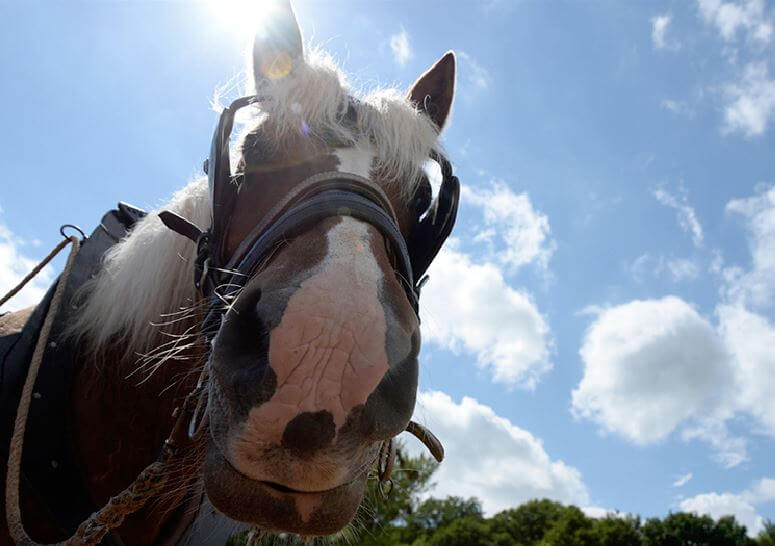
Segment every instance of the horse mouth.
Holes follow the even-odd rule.
[[[280,493],[283,493],[297,495],[318,495],[327,493],[349,484],[343,484],[329,489],[321,490],[298,490],[278,483],[261,480],[253,480],[257,483]],[[249,479],[251,478],[247,477],[245,478]]]
[[[211,444],[208,448],[204,466],[204,479],[207,495],[214,506],[229,518],[254,525],[265,531],[294,533],[306,536],[324,536],[338,532],[352,520],[362,499],[365,488],[366,472],[351,481],[325,490],[298,490],[279,483],[249,478],[234,468],[218,448]]]

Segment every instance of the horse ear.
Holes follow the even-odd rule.
[[[260,83],[266,79],[275,80],[285,77],[292,71],[294,64],[300,62],[303,57],[303,45],[301,33],[295,14],[289,0],[272,0],[263,3],[266,10],[267,24],[260,27],[255,34],[253,46],[253,71],[256,87],[260,87]]]
[[[447,120],[452,106],[455,89],[455,74],[456,60],[453,52],[449,51],[427,71],[419,77],[409,90],[408,97],[420,110],[427,114],[441,132]]]

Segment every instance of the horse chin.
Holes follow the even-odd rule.
[[[207,494],[214,507],[231,519],[252,524],[265,531],[293,533],[304,536],[325,536],[338,532],[352,520],[364,494],[366,479],[366,472],[351,481],[327,490],[311,492],[293,490],[278,484],[254,480],[237,471],[214,445],[209,444],[204,466],[204,481]]]

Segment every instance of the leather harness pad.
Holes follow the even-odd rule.
[[[111,210],[103,216],[100,226],[85,240],[75,260],[60,308],[55,318],[31,401],[25,437],[21,472],[25,490],[37,498],[39,504],[48,510],[48,515],[65,536],[70,536],[82,521],[89,517],[96,509],[85,487],[81,469],[73,457],[71,410],[71,392],[82,359],[78,357],[73,341],[64,337],[64,331],[77,311],[74,298],[78,289],[100,269],[104,253],[124,236],[136,221],[146,214],[141,210],[120,202],[117,210]],[[0,437],[4,439],[0,448],[0,456],[5,466],[17,408],[33,351],[56,285],[57,279],[34,311],[21,332],[0,338],[0,411],[2,415]],[[109,533],[101,544],[116,544]]]

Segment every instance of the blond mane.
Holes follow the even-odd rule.
[[[267,136],[276,143],[281,143],[304,123],[313,135],[317,132],[328,134],[346,145],[372,145],[376,154],[376,167],[380,173],[390,173],[385,183],[400,184],[401,194],[410,195],[421,177],[424,162],[432,150],[439,150],[438,131],[431,121],[395,89],[380,89],[359,97],[349,86],[344,75],[329,56],[320,51],[313,51],[290,75],[280,80],[263,82],[253,91],[265,98],[259,116],[247,124],[243,134],[256,126],[265,115],[272,115],[275,134]],[[86,339],[93,350],[99,350],[117,342],[122,343],[129,352],[147,352],[158,337],[157,323],[166,321],[165,316],[191,305],[197,300],[192,278],[196,247],[191,241],[167,229],[158,219],[158,209],[142,219],[125,238],[107,252],[101,272],[83,289],[87,295],[80,315],[72,328],[73,333]],[[210,225],[209,198],[206,179],[198,178],[177,192],[169,203],[159,209],[174,211],[202,227]],[[342,123],[342,115],[350,103],[350,96],[359,99],[351,103],[358,114],[355,125]]]

